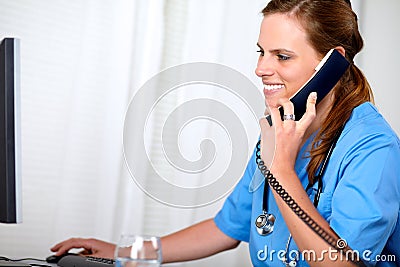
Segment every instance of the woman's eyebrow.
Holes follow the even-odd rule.
[[[289,53],[293,54],[296,52],[287,49],[281,48],[277,48],[279,49],[274,49],[269,51],[269,52],[274,53],[280,53],[284,52],[285,53]]]
[[[279,53],[283,52],[295,54],[293,53],[295,52],[284,48],[278,48],[276,49],[269,50],[270,53]],[[262,50],[264,50],[258,42],[257,43],[256,45]]]

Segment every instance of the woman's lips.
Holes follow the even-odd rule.
[[[272,95],[281,90],[285,87],[283,84],[264,84],[264,94],[265,96],[269,96]]]

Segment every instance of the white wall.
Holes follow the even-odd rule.
[[[400,91],[399,87],[400,57],[399,47],[400,43],[400,19],[399,15],[400,7],[400,0],[357,0],[362,1],[362,5],[360,17],[360,29],[365,41],[365,46],[360,56],[359,64],[367,77],[374,91],[376,104],[380,111],[390,123],[393,129],[400,135],[400,111],[399,107]]]

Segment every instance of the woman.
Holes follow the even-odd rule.
[[[322,230],[317,234],[286,204],[274,186],[257,186],[255,181],[264,179],[256,163],[256,152],[252,157],[243,177],[216,217],[162,238],[163,256],[164,262],[184,261],[201,258],[236,247],[241,241],[249,242],[251,259],[254,266],[311,266],[353,265],[357,258],[367,265],[395,266],[393,255],[400,259],[400,252],[396,241],[400,240],[399,214],[400,196],[400,150],[399,139],[372,104],[373,98],[368,82],[353,62],[354,57],[362,49],[363,42],[358,30],[357,17],[353,12],[349,0],[273,0],[263,9],[264,18],[262,22],[258,43],[260,55],[256,71],[264,85],[264,94],[275,129],[275,149],[270,171],[274,178],[306,214],[311,217]],[[333,47],[352,64],[330,93],[315,107],[318,94],[312,92],[307,101],[307,111],[299,121],[293,121],[294,108],[289,99],[314,73],[314,69],[326,53]],[[60,255],[73,247],[82,247],[95,256],[112,257],[114,245],[97,240],[70,239],[51,248]],[[275,217],[273,227],[262,228],[258,216],[263,214],[263,208]],[[268,142],[266,135],[269,128],[267,120],[261,119],[261,148]],[[321,236],[321,231],[342,243],[328,244]],[[323,163],[327,163],[321,181],[317,175]],[[280,105],[284,108],[285,120],[281,122],[279,109]],[[261,158],[266,158],[272,151],[261,150]],[[343,249],[352,253],[345,255],[337,250]],[[332,147],[334,152],[328,157],[328,152]]]

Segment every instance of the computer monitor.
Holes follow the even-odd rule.
[[[20,40],[16,38],[5,38],[1,41],[0,48],[0,223],[18,223],[22,222],[22,200],[21,177],[21,157],[20,114]]]

